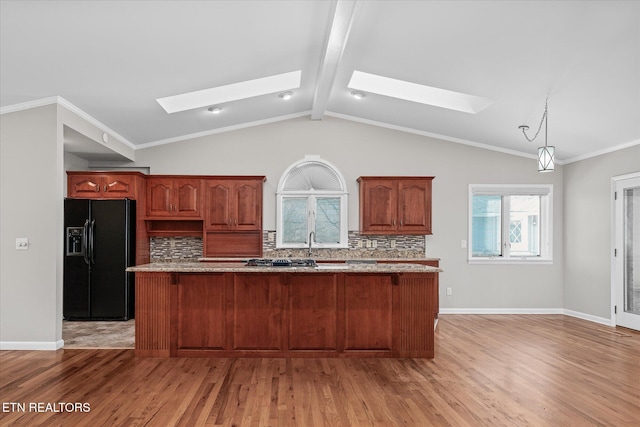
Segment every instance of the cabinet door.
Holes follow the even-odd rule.
[[[337,279],[335,274],[315,274],[299,275],[292,275],[288,283],[289,296],[288,301],[288,334],[289,350],[337,350],[337,314],[338,310],[337,303]]]
[[[99,198],[101,195],[101,176],[97,174],[89,174],[85,175],[68,175],[68,185],[67,196],[71,198]]]
[[[205,226],[207,230],[232,230],[232,219],[233,183],[230,181],[209,181],[205,183],[206,195],[206,199]]]
[[[223,274],[180,274],[180,281],[178,285],[177,303],[178,307],[177,313],[178,349],[224,349],[227,329],[225,307],[225,282]]]
[[[255,181],[236,181],[234,186],[232,210],[233,216],[232,221],[233,225],[233,229],[245,231],[257,230],[261,230],[262,226],[262,183]]]
[[[361,198],[361,232],[384,232],[395,231],[397,227],[397,193],[395,184],[388,180],[372,180],[368,181],[362,181]]]
[[[173,188],[175,197],[173,201],[173,214],[179,216],[200,217],[200,204],[201,184],[199,179],[176,179],[174,182],[174,188]]]
[[[124,198],[135,198],[135,178],[128,176],[113,174],[103,175],[101,180],[102,188],[102,198],[115,198],[119,199]]]
[[[347,274],[345,278],[345,351],[354,350],[372,350],[391,351],[393,331],[392,318],[392,281],[389,275],[380,276],[376,275],[356,274],[351,275]]]
[[[172,216],[173,214],[172,192],[173,180],[169,179],[155,178],[150,178],[147,183],[147,193],[146,210],[147,216],[152,217]]]
[[[279,273],[273,274],[234,274],[234,313],[233,350],[282,350],[282,320],[283,304],[281,278]]]
[[[431,180],[412,180],[402,181],[398,181],[398,221],[397,228],[399,233],[412,233],[419,232],[422,234],[431,234]]]

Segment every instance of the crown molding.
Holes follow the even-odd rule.
[[[191,134],[140,144],[136,146],[136,149],[143,149],[188,140],[212,135],[222,133],[243,129],[266,124],[297,118],[309,115],[311,111],[302,111],[304,112],[295,113],[287,115],[261,120],[239,124]]]
[[[616,146],[586,154],[578,156],[565,160],[563,164],[567,164],[595,157],[617,151],[635,146],[640,144],[640,140],[636,140],[628,143],[622,144]]]
[[[447,141],[461,144],[503,153],[537,160],[537,155],[532,154],[519,151],[490,145],[458,138],[414,129],[361,118],[328,111],[325,114],[329,116],[370,125],[384,128],[428,137]],[[563,162],[556,160],[556,164],[565,164]]]
[[[49,97],[12,105],[6,106],[0,108],[0,115],[2,115],[21,111],[53,104],[57,104],[60,98],[60,97],[55,96],[53,97]]]
[[[56,104],[70,111],[100,130],[114,137],[133,150],[137,149],[136,145],[96,119],[65,99],[59,96],[54,96],[12,105],[0,108],[0,115],[17,112],[39,107]]]

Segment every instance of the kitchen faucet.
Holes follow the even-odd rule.
[[[308,256],[311,257],[312,253],[312,241],[313,243],[312,237],[312,235],[314,240],[315,238],[315,232],[313,231],[311,231],[309,235],[309,243],[308,252]]]

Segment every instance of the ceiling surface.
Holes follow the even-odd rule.
[[[59,96],[88,114],[136,148],[180,141],[192,137],[302,116],[315,120],[333,116],[460,142],[533,155],[544,142],[544,128],[536,141],[528,142],[517,126],[528,124],[530,138],[538,128],[548,98],[548,144],[556,146],[556,156],[561,163],[640,142],[640,1],[150,1],[0,1],[0,104],[4,110],[16,105]],[[262,78],[301,69],[301,82],[288,102],[273,93],[223,103],[221,113],[213,116],[206,107],[168,114],[155,99]],[[349,83],[354,70],[488,99],[492,103],[476,115],[369,92],[360,101],[350,95]]]

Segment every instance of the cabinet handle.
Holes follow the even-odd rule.
[[[396,226],[396,219],[393,219],[393,226]]]
[[[107,185],[105,184],[103,188],[103,192],[107,192]]]

